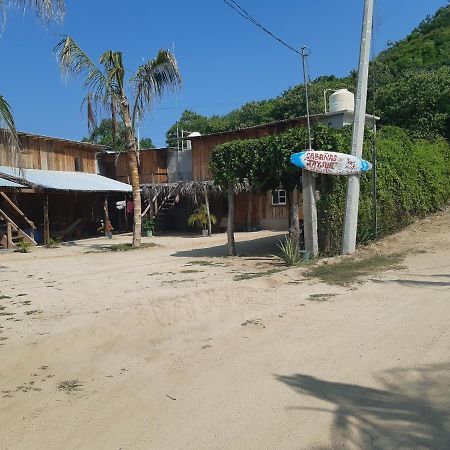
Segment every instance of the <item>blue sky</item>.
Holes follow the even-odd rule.
[[[13,108],[18,129],[29,132],[79,140],[87,134],[85,114],[80,111],[83,89],[79,80],[73,79],[63,82],[52,50],[62,34],[70,34],[94,60],[106,49],[123,50],[126,67],[133,70],[146,58],[152,58],[159,48],[174,48],[183,78],[182,92],[177,95],[171,94],[155,105],[140,128],[140,136],[150,136],[156,145],[164,146],[165,132],[177,119],[184,109],[191,109],[204,115],[223,114],[249,101],[271,98],[301,81],[300,61],[297,56],[235,13],[221,0],[175,0],[162,2],[154,0],[66,0],[67,13],[63,24],[42,27],[32,15],[8,10],[6,27],[0,39],[1,68],[0,73],[0,93],[5,96]],[[324,74],[345,75],[357,67],[363,0],[239,0],[240,4],[259,21],[294,47],[306,45],[311,49],[310,64],[311,79]],[[376,54],[385,47],[386,42],[402,39],[428,14],[447,4],[447,0],[376,0],[374,48]]]

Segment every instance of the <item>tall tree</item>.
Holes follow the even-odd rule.
[[[19,8],[25,11],[30,10],[34,11],[37,16],[42,22],[46,23],[52,20],[62,20],[65,12],[65,4],[64,0],[0,0],[0,16],[3,16],[3,20],[0,20],[0,33],[5,25],[6,15],[6,10],[11,7]],[[8,150],[10,154],[9,157],[10,162],[14,165],[18,164],[19,149],[18,140],[15,123],[11,108],[9,104],[4,97],[0,94],[0,127],[4,127],[10,144]]]
[[[70,36],[66,36],[57,45],[54,50],[57,55],[63,74],[72,74],[79,77],[83,80],[83,85],[87,90],[87,97],[94,105],[105,109],[112,114],[113,124],[118,117],[125,130],[125,147],[128,155],[129,173],[132,187],[134,208],[133,247],[139,247],[141,243],[141,200],[139,176],[138,172],[137,145],[135,135],[135,127],[138,120],[142,119],[146,110],[150,110],[154,100],[161,97],[166,91],[178,88],[181,84],[181,78],[175,57],[169,50],[159,50],[157,56],[138,67],[136,71],[129,81],[129,85],[132,97],[127,92],[125,77],[125,70],[121,52],[109,50],[102,54],[99,60],[99,66],[86,54]],[[94,113],[98,108],[91,108]]]

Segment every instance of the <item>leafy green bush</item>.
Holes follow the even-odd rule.
[[[188,217],[188,225],[193,227],[197,224],[201,226],[202,230],[206,230],[208,227],[208,214],[206,204],[202,204]],[[211,213],[209,219],[210,217],[211,224],[217,224],[217,218]]]
[[[448,144],[442,137],[432,141],[412,140],[403,129],[392,127],[384,127],[376,136],[377,162],[377,214],[378,228],[377,237],[381,237],[395,232],[410,224],[414,217],[424,216],[442,208],[450,198],[450,149]],[[318,204],[319,242],[321,251],[325,254],[339,254],[341,244],[347,183],[345,177],[327,177],[326,186],[322,186],[320,200]],[[358,220],[358,243],[366,243],[374,238],[372,191],[372,173],[362,175]],[[371,137],[369,133],[364,146],[363,157],[370,160]],[[350,136],[346,142],[337,151],[347,152],[350,147]]]
[[[16,252],[24,253],[28,253],[30,250],[32,246],[33,245],[29,242],[22,239],[16,243]]]
[[[48,248],[56,248],[60,247],[61,241],[61,239],[57,238],[51,238],[51,236],[48,240],[47,244],[45,245],[47,249]]]
[[[412,139],[405,130],[394,127],[383,127],[376,136],[377,159],[377,198],[378,236],[383,236],[399,230],[410,223],[413,217],[426,215],[443,207],[450,197],[449,165],[450,151],[448,143],[442,138],[429,141]],[[272,189],[281,185],[288,190],[298,187],[300,171],[289,162],[291,154],[305,149],[306,131],[303,127],[280,134],[257,139],[234,141],[219,145],[212,154],[210,166],[216,184],[226,187],[229,180],[238,183],[248,182],[257,191]],[[347,177],[329,176],[319,176],[316,186],[320,193],[318,205],[318,227],[320,251],[324,254],[335,254],[340,252],[347,181]],[[313,149],[349,153],[351,146],[351,126],[337,130],[321,125],[312,129]],[[372,172],[361,175],[361,188],[359,209],[358,242],[363,243],[374,238],[372,190]],[[374,133],[367,129],[363,157],[370,161]]]

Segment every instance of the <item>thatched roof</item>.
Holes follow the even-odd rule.
[[[142,193],[143,196],[146,200],[151,199],[153,200],[159,196],[162,195],[166,196],[172,192],[182,196],[188,197],[195,200],[199,197],[203,197],[206,189],[210,195],[215,195],[221,192],[221,188],[212,181],[182,181],[175,183],[149,183],[141,185]]]

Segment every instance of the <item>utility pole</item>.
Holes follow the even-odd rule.
[[[317,219],[317,212],[315,196],[315,179],[312,173],[306,170],[302,170],[302,182],[303,204],[304,228],[305,249],[309,252],[310,257],[313,258],[317,256],[318,252]],[[308,136],[308,150],[312,150],[310,118],[309,106],[308,87],[308,77],[306,63],[306,59],[310,52],[306,47],[302,47],[301,51],[306,102]]]
[[[357,157],[361,157],[363,145],[367,95],[368,79],[369,59],[372,34],[373,6],[373,0],[364,0],[364,14],[360,50],[357,88],[352,139],[351,150],[351,154]],[[347,191],[344,225],[342,254],[351,254],[355,252],[356,246],[356,242],[358,215],[360,185],[360,174],[349,176]]]

